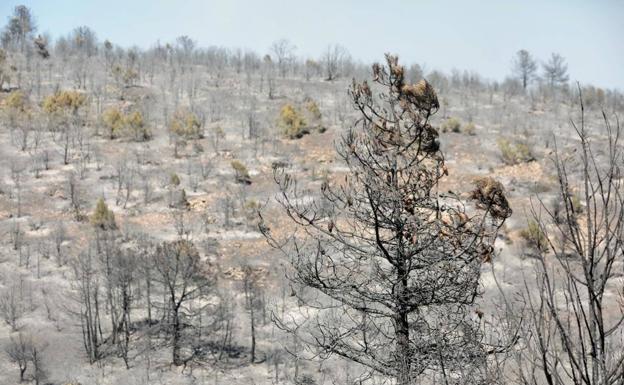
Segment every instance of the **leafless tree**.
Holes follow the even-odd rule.
[[[119,342],[119,336],[123,314],[122,309],[122,302],[126,299],[123,292],[124,288],[127,292],[127,283],[120,279],[124,276],[119,266],[122,259],[121,254],[120,246],[117,239],[117,233],[113,230],[96,229],[94,243],[93,247],[97,257],[96,271],[102,278],[106,301],[107,308],[111,324],[111,331],[110,342],[116,346]]]
[[[137,250],[136,275],[142,279],[144,284],[144,296],[147,313],[147,321],[150,326],[153,320],[152,315],[152,288],[154,269],[152,256],[155,250],[152,244],[148,241],[144,235],[142,235],[137,239],[138,245]]]
[[[24,177],[24,173],[25,167],[22,163],[15,159],[13,159],[10,164],[11,178],[14,188],[14,194],[16,201],[16,216],[19,218],[22,214],[22,186]]]
[[[30,359],[33,365],[33,370],[32,379],[35,381],[35,385],[40,385],[40,383],[46,379],[48,375],[46,368],[43,361],[43,353],[48,345],[44,343],[38,343],[34,340],[30,350]]]
[[[293,60],[293,55],[296,48],[291,42],[286,39],[281,39],[276,41],[271,45],[270,49],[271,53],[275,56],[276,63],[281,77],[285,77],[291,64]]]
[[[11,283],[8,287],[4,289],[0,295],[0,314],[5,322],[9,325],[13,331],[17,331],[19,327],[18,321],[22,316],[24,312],[24,303],[23,305],[24,298],[22,297],[20,287],[15,283]]]
[[[51,236],[54,246],[54,251],[56,256],[57,264],[59,267],[63,265],[65,260],[63,252],[63,244],[67,239],[66,227],[62,221],[58,221],[60,222],[55,223],[53,230],[51,232]]]
[[[251,346],[250,362],[253,363],[256,361],[256,309],[258,307],[260,298],[262,282],[264,275],[264,271],[249,265],[242,265],[242,271],[243,275],[242,279],[243,289],[245,297],[245,307],[249,314],[250,324]]]
[[[482,344],[480,327],[471,318],[470,306],[477,299],[481,264],[490,256],[497,231],[511,212],[500,183],[487,178],[478,181],[470,202],[462,201],[455,193],[438,193],[438,183],[447,173],[436,130],[429,123],[430,116],[440,107],[434,90],[425,80],[413,85],[404,83],[404,70],[395,56],[386,55],[387,66],[373,65],[374,81],[386,91],[375,96],[367,82],[352,85],[350,95],[361,118],[343,137],[336,151],[351,171],[340,181],[323,183],[319,199],[311,199],[284,170],[277,169],[275,175],[280,191],[278,200],[298,230],[290,238],[272,237],[269,225],[264,221],[260,226],[270,243],[291,259],[294,294],[303,306],[297,316],[275,317],[277,324],[286,331],[309,330],[300,334],[300,339],[322,357],[334,355],[359,363],[373,372],[394,378],[399,385],[411,384],[425,376],[434,381],[448,382],[484,381],[487,354],[496,352],[498,348]]]
[[[325,52],[322,57],[321,61],[322,61],[326,77],[326,80],[330,81],[334,80],[341,75],[340,71],[341,71],[345,60],[349,55],[346,49],[342,46],[338,44],[328,45]]]
[[[67,194],[70,202],[70,206],[72,211],[74,215],[75,220],[80,221],[84,220],[83,207],[83,203],[82,198],[83,193],[81,184],[79,180],[74,172],[70,172],[67,176]]]
[[[614,127],[603,112],[604,143],[599,142],[597,136],[591,135],[587,127],[583,102],[579,86],[580,120],[571,122],[579,141],[575,152],[555,147],[553,158],[558,180],[558,199],[563,205],[557,212],[540,198],[532,209],[533,217],[539,227],[534,236],[543,238],[547,246],[538,251],[536,271],[536,293],[527,282],[524,298],[530,322],[525,342],[527,346],[520,368],[520,381],[525,384],[624,384],[624,346],[622,338],[624,319],[624,299],[618,271],[624,262],[622,251],[624,239],[624,208],[621,164],[624,159],[621,144],[621,130],[618,121]]]
[[[117,341],[118,353],[123,360],[127,369],[130,369],[129,360],[130,339],[131,327],[131,311],[136,298],[134,292],[136,287],[135,282],[137,267],[137,262],[133,250],[120,250],[116,255],[113,262],[114,276],[114,294],[120,310],[120,318],[118,322],[117,329],[120,336]]]
[[[33,345],[32,339],[28,336],[20,332],[16,338],[12,336],[9,343],[5,348],[5,351],[9,357],[10,360],[18,365],[20,373],[20,382],[25,381],[25,374],[28,367],[28,363],[31,362],[31,352]]]
[[[24,231],[21,229],[20,222],[14,219],[11,223],[10,233],[10,237],[13,250],[20,252],[22,247],[24,236]]]
[[[73,288],[76,294],[74,298],[77,305],[77,309],[69,308],[70,312],[79,318],[81,327],[84,347],[90,363],[94,363],[101,358],[102,352],[100,348],[103,338],[101,318],[101,303],[103,300],[101,293],[101,286],[97,263],[93,250],[89,248],[72,261],[73,277]]]
[[[20,332],[17,337],[11,336],[8,345],[4,348],[11,361],[17,364],[20,372],[20,382],[27,380],[34,380],[36,385],[38,385],[48,376],[42,361],[42,353],[48,345],[36,341],[31,335]],[[27,379],[26,374],[30,362],[33,366],[32,374]]]
[[[183,332],[189,326],[189,318],[193,317],[193,312],[189,306],[191,300],[206,296],[212,288],[214,279],[208,266],[202,262],[198,251],[191,241],[181,239],[173,242],[166,242],[158,246],[154,255],[155,281],[162,285],[167,303],[163,304],[167,312],[167,326],[171,336],[172,356],[172,363],[177,366],[184,364],[193,357],[182,357]]]
[[[95,32],[87,26],[79,26],[70,33],[68,40],[70,43],[72,64],[71,69],[73,72],[75,83],[77,88],[86,89],[87,85],[87,75],[89,74],[89,70],[91,59],[97,54],[97,40]]]

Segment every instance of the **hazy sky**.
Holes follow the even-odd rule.
[[[232,0],[228,1],[192,0],[25,0],[21,2],[33,10],[41,30],[57,37],[80,25],[90,26],[101,40],[108,39],[123,46],[149,47],[156,41],[166,42],[185,34],[196,40],[200,46],[216,45],[249,48],[264,54],[274,40],[285,37],[296,45],[298,55],[317,57],[328,43],[339,43],[345,46],[354,58],[369,62],[383,59],[383,52],[397,53],[405,61],[425,64],[427,70],[438,69],[449,71],[453,68],[473,70],[488,78],[501,79],[509,73],[513,54],[520,49],[528,49],[536,58],[546,60],[551,52],[558,52],[567,59],[571,80],[624,90],[624,0],[517,0],[442,1],[294,0]],[[19,2],[0,0],[0,18],[6,19]]]

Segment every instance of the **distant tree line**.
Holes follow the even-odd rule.
[[[20,5],[16,7],[0,36],[0,41],[3,50],[0,54],[0,85],[4,88],[16,87],[40,89],[45,68],[50,78],[52,68],[58,66],[73,79],[76,88],[85,89],[88,83],[95,83],[93,67],[102,63],[110,76],[118,86],[131,87],[139,83],[153,84],[155,73],[164,67],[172,69],[171,81],[181,80],[180,90],[192,100],[197,92],[196,73],[198,66],[206,67],[212,73],[215,86],[219,84],[226,71],[245,74],[247,79],[253,76],[261,76],[260,88],[272,97],[275,93],[276,77],[284,78],[288,76],[302,77],[308,80],[315,78],[330,81],[341,79],[360,78],[365,76],[368,65],[355,61],[344,47],[338,44],[331,44],[316,58],[296,55],[297,47],[286,38],[275,41],[264,55],[250,50],[212,46],[206,48],[198,47],[196,42],[188,36],[181,36],[170,43],[156,42],[151,48],[142,49],[137,46],[125,49],[108,40],[101,41],[89,26],[79,26],[66,35],[58,37],[53,42],[50,36],[37,34],[37,26],[32,12],[28,7]],[[572,104],[574,98],[568,84],[569,78],[567,63],[561,55],[554,53],[545,61],[540,62],[524,49],[517,52],[512,62],[512,76],[502,81],[487,81],[476,74],[466,72],[460,75],[462,82],[481,89],[492,88],[503,88],[507,94],[517,94],[522,90],[526,91],[534,82],[544,87],[544,92],[558,91],[568,96]],[[449,76],[435,70],[426,73],[421,65],[415,64],[407,67],[406,76],[412,82],[424,77],[443,94],[447,90],[449,82],[457,76],[455,71]],[[624,98],[619,91],[602,89],[587,85],[583,91],[586,96],[603,106],[622,106]],[[32,62],[35,74],[28,79],[23,76]],[[13,53],[8,58],[7,52]]]

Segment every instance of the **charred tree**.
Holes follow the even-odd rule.
[[[334,355],[359,363],[373,373],[394,378],[398,385],[414,384],[421,376],[434,376],[449,384],[481,381],[484,376],[486,356],[496,350],[483,344],[479,327],[471,317],[471,307],[478,296],[481,265],[490,258],[496,234],[511,212],[500,183],[487,178],[480,180],[468,202],[451,192],[439,193],[439,183],[448,173],[440,147],[437,130],[431,125],[430,118],[440,107],[432,85],[423,80],[415,84],[407,84],[397,57],[386,54],[386,65],[373,65],[373,84],[354,82],[348,92],[360,117],[337,145],[337,153],[349,168],[347,176],[323,182],[317,199],[309,199],[311,192],[299,188],[295,180],[283,169],[276,169],[275,178],[280,190],[278,200],[297,230],[285,238],[272,233],[269,224],[263,220],[260,226],[269,243],[283,251],[291,261],[293,293],[301,305],[297,316],[274,317],[279,327],[291,332],[298,331],[299,337],[323,357]]]

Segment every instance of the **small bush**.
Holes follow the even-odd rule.
[[[246,210],[256,211],[257,210],[260,208],[260,203],[256,200],[254,199],[250,199],[246,201],[244,206]]]
[[[18,90],[12,92],[6,97],[4,101],[3,106],[11,110],[15,111],[24,112],[26,109],[27,101],[27,97],[22,91]]]
[[[469,135],[473,136],[476,135],[476,127],[474,123],[472,122],[468,122],[464,127],[462,131],[466,134]]]
[[[43,102],[43,108],[46,113],[50,114],[54,114],[66,112],[77,113],[80,108],[85,105],[87,100],[86,95],[77,91],[67,90],[65,91],[60,91],[45,98]]]
[[[497,141],[500,152],[501,150],[501,157],[503,162],[508,165],[514,165],[529,162],[535,159],[534,158],[528,145],[524,143],[512,143],[506,139],[501,139]]]
[[[300,138],[309,133],[304,116],[302,114],[296,107],[291,104],[286,104],[281,108],[278,120],[278,126],[281,128],[283,135],[291,139],[295,139]]]
[[[181,182],[179,176],[175,173],[171,173],[169,180],[169,184],[172,186],[179,186]]]
[[[317,383],[314,378],[308,375],[304,374],[295,379],[295,385],[317,385]]]
[[[149,128],[145,124],[142,114],[138,111],[134,111],[128,114],[124,114],[118,107],[111,107],[102,114],[102,121],[109,134],[109,138],[112,139],[116,138],[124,134],[131,136],[134,140],[141,141],[148,140],[151,136]]]
[[[446,120],[442,123],[441,128],[442,132],[450,132],[459,133],[461,130],[461,123],[458,118],[451,117]]]
[[[1,106],[5,113],[11,125],[15,126],[21,123],[28,124],[27,120],[31,119],[31,114],[28,107],[28,96],[18,89],[17,91],[12,91],[2,102]]]
[[[254,199],[250,199],[245,202],[244,206],[245,216],[249,224],[253,224],[257,221],[258,217],[257,212],[258,214],[258,211],[261,207],[260,203]]]
[[[530,245],[534,247],[540,251],[545,251],[548,249],[548,245],[546,236],[541,227],[539,223],[534,220],[529,220],[527,227],[520,232],[520,236],[527,241]]]
[[[581,202],[581,199],[579,195],[573,193],[570,198],[571,200],[572,207],[575,213],[580,214],[583,210],[583,206]]]
[[[125,121],[124,116],[120,109],[115,107],[113,107],[108,109],[103,113],[102,118],[103,123],[107,130],[109,138],[113,139],[119,136],[123,129],[125,125]]]
[[[322,118],[322,114],[318,105],[314,99],[310,98],[306,98],[305,105],[306,110],[310,116],[312,120],[320,122]]]
[[[314,99],[308,97],[305,101],[305,114],[307,118],[306,120],[309,122],[308,126],[316,130],[321,133],[326,132],[326,127],[323,126],[322,121],[322,114],[319,107],[317,103]]]
[[[187,109],[182,108],[177,110],[174,114],[169,124],[169,131],[174,134],[185,139],[198,139],[203,137],[202,121],[198,115]]]
[[[121,84],[122,82],[125,87],[130,87],[139,79],[138,72],[131,68],[127,68],[125,69],[117,65],[112,68],[112,74],[116,81]]]
[[[125,117],[125,123],[128,130],[135,140],[139,141],[143,141],[148,140],[151,136],[151,132],[145,122],[142,114],[138,111],[134,111]]]
[[[95,227],[104,230],[113,230],[117,228],[115,221],[114,213],[110,210],[108,208],[103,198],[99,198],[96,204],[95,209],[90,219],[91,224]]]
[[[241,162],[238,160],[234,160],[231,162],[231,166],[234,170],[236,175],[236,181],[239,183],[247,184],[251,184],[251,178],[248,171],[247,167]]]
[[[181,190],[172,191],[171,194],[171,198],[170,207],[174,208],[183,209],[189,209],[190,207],[190,203],[189,203],[185,189],[179,189]]]
[[[579,195],[568,191],[563,199],[560,195],[553,199],[553,215],[555,219],[558,224],[564,224],[569,221],[577,221],[576,216],[580,215],[583,211],[583,205],[579,196]],[[567,212],[566,210],[566,206],[571,211]]]

